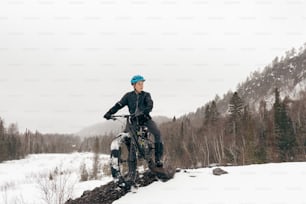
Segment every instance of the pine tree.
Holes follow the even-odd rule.
[[[295,132],[293,128],[293,124],[291,119],[289,115],[287,113],[287,108],[285,103],[283,102],[281,108],[282,106],[281,113],[281,120],[279,126],[280,124],[281,131],[278,140],[278,144],[280,151],[280,155],[282,160],[287,161],[292,160],[294,156],[294,148],[296,145],[296,139]]]
[[[6,151],[5,136],[5,131],[4,122],[0,117],[0,162],[4,161],[6,158]]]
[[[297,144],[296,141],[296,137],[292,121],[290,117],[287,112],[287,110],[286,101],[281,101],[279,96],[279,92],[278,89],[275,89],[275,94],[274,113],[275,133],[276,135],[277,143],[279,151],[279,154],[281,161],[287,161],[294,157],[294,149]]]
[[[174,116],[172,120],[172,122],[176,122],[176,117]]]
[[[217,106],[215,101],[213,101],[210,108],[210,120],[212,124],[215,124],[218,119],[220,115],[220,113],[218,111]]]
[[[258,119],[259,125],[259,130],[256,143],[255,146],[256,146],[255,153],[255,158],[257,162],[262,163],[266,162],[267,158],[267,142],[266,142],[268,135],[267,125],[268,123],[268,113],[266,105],[266,102],[262,100],[261,102],[260,100],[259,113],[259,121]]]
[[[244,104],[242,99],[239,96],[237,92],[235,92],[232,97],[229,104],[229,110],[231,118],[235,121],[237,121],[241,118],[244,106],[243,104]]]
[[[236,141],[238,133],[239,135],[238,129],[239,131],[239,127],[241,120],[243,109],[243,101],[239,96],[237,92],[235,92],[232,97],[229,104],[230,120],[232,126],[232,130],[234,137],[234,146],[236,146]]]
[[[205,109],[204,124],[205,125],[207,125],[209,123],[211,115],[210,114],[210,106],[208,105],[206,105]]]

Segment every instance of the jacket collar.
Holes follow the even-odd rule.
[[[132,92],[137,95],[137,94],[142,95],[144,94],[144,91],[142,91],[139,93],[136,92],[136,90],[133,90]]]

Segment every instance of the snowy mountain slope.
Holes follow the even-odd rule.
[[[54,180],[61,182],[66,180],[65,189],[72,189],[72,196],[73,198],[81,196],[85,190],[90,190],[96,187],[104,184],[113,179],[108,176],[102,175],[102,179],[83,182],[79,182],[80,178],[80,167],[82,163],[85,163],[89,172],[92,169],[93,155],[92,153],[75,153],[71,154],[36,154],[30,155],[24,159],[18,160],[14,160],[0,163],[0,204],[46,204],[40,183],[48,185],[52,184],[51,186],[56,183],[60,188],[60,184]],[[61,175],[61,177],[66,179],[58,180],[54,178],[50,181],[50,173],[54,173],[56,167]],[[108,164],[109,159],[109,155],[100,155],[101,164]]]
[[[165,183],[159,182],[155,182],[149,186],[138,189],[137,193],[130,193],[114,202],[114,204],[166,204],[197,204],[201,203],[208,204],[306,204],[306,200],[305,196],[306,188],[305,182],[306,178],[306,161],[299,163],[275,163],[256,165],[228,167],[221,167],[229,173],[221,176],[214,176],[212,173],[212,168],[207,168],[192,170],[187,170],[187,173],[183,172],[176,174],[175,178]]]
[[[261,99],[267,101],[268,108],[272,107],[271,103],[271,99],[274,95],[274,89],[279,87],[280,93],[282,98],[289,96],[293,99],[299,98],[299,92],[306,89],[306,51],[305,51],[280,60],[277,58],[274,59],[271,65],[266,66],[262,72],[255,72],[248,77],[246,81],[240,84],[237,89],[239,93],[246,102],[255,106],[256,109]]]
[[[251,77],[247,79],[244,83],[240,84],[237,89],[238,92],[244,100],[256,109],[258,107],[261,100],[266,100],[269,110],[271,108],[274,101],[272,98],[274,99],[274,89],[277,88],[280,90],[280,94],[281,98],[288,96],[293,99],[298,99],[299,97],[300,91],[306,91],[306,57],[305,52],[301,54],[293,57],[282,61],[274,60],[273,65],[268,66],[261,72],[254,72]]]
[[[245,81],[238,83],[236,90],[229,91],[220,98],[219,96],[214,99],[216,101],[218,109],[221,114],[227,113],[228,109],[228,105],[231,98],[233,94],[233,91],[237,91],[240,97],[244,100],[245,104],[249,104],[250,108],[254,110],[258,110],[259,104],[261,100],[266,101],[268,110],[272,107],[274,102],[274,92],[275,88],[279,89],[281,98],[288,96],[292,99],[299,99],[300,95],[300,91],[306,91],[306,49],[302,52],[293,54],[291,56],[283,57],[280,60],[277,56],[272,62],[272,63],[266,66],[260,71],[256,71],[252,73],[247,77]],[[199,118],[203,117],[205,114],[205,105],[198,108],[195,113],[189,113],[188,115],[192,117]]]

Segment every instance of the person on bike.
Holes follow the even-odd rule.
[[[150,93],[143,91],[143,85],[145,80],[143,76],[139,75],[134,75],[131,80],[131,84],[134,90],[125,94],[103,117],[108,120],[111,119],[113,114],[127,105],[130,113],[134,116],[131,118],[132,122],[137,123],[143,125],[147,127],[149,132],[151,132],[154,136],[155,155],[155,159],[156,167],[163,167],[162,157],[163,155],[163,145],[161,133],[156,124],[151,118],[150,113],[153,108],[153,101],[151,97]]]

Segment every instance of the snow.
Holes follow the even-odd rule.
[[[298,83],[293,87],[294,82],[293,78],[292,80],[288,81],[287,86],[284,86],[280,91],[280,98],[283,99],[287,96],[289,96],[289,98],[293,100],[297,100],[301,97],[300,94],[301,91],[306,91],[306,79],[303,80]],[[274,88],[276,87],[270,87],[272,88],[268,91],[267,95],[260,99],[250,100],[250,104],[254,103],[255,110],[258,110],[260,103],[261,99],[263,99],[266,103],[267,106],[266,106],[268,110],[272,109],[273,105],[275,101],[275,97]],[[294,88],[289,88],[292,87]]]
[[[167,182],[156,182],[146,187],[139,188],[136,193],[129,193],[113,203],[116,204],[149,204],[153,203],[166,204],[191,204],[195,203],[216,204],[306,204],[306,199],[304,195],[306,188],[305,182],[306,178],[306,162],[294,162],[290,163],[280,163],[258,164],[243,166],[232,166],[220,167],[229,173],[219,176],[214,176],[211,171],[215,168],[188,169],[176,174],[174,179]],[[111,177],[102,175],[102,179],[83,182],[79,182],[79,178],[80,174],[79,169],[82,162],[86,162],[87,168],[92,168],[92,153],[75,153],[71,154],[46,154],[30,155],[26,158],[21,160],[8,161],[0,164],[0,204],[43,204],[42,193],[37,182],[37,175],[43,176],[47,176],[57,167],[62,171],[70,171],[72,179],[68,181],[71,184],[75,183],[73,190],[73,198],[80,197],[84,190],[89,190],[102,185],[112,180]],[[101,155],[100,158],[102,164],[108,165],[109,155]]]
[[[44,197],[42,190],[42,183],[46,186],[52,185],[56,182],[49,181],[49,175],[57,168],[59,172],[65,172],[60,176],[52,181],[61,182],[67,180],[68,182],[64,186],[66,190],[72,190],[71,196],[74,198],[81,196],[85,190],[91,190],[108,182],[113,179],[111,177],[101,174],[101,180],[93,180],[84,182],[80,182],[80,167],[82,163],[86,163],[86,169],[90,172],[92,168],[93,157],[93,153],[74,153],[70,154],[34,154],[30,155],[24,159],[19,160],[7,161],[0,164],[0,204],[41,204],[46,203]],[[109,159],[109,155],[100,155],[100,160],[101,166],[108,165]],[[60,187],[58,183],[58,187]]]
[[[290,98],[295,99],[297,99],[301,96],[299,95],[301,91],[305,91],[306,89],[306,79],[303,80],[297,84],[296,85],[292,91],[291,90]]]
[[[156,182],[149,186],[138,189],[137,193],[130,193],[113,203],[115,204],[157,204],[196,204],[200,203],[209,204],[306,204],[306,200],[305,196],[306,188],[305,182],[306,178],[306,161],[299,163],[275,163],[256,165],[229,167],[220,167],[229,173],[219,176],[212,175],[212,168],[207,168],[192,170],[185,172],[176,173],[175,178],[165,183],[160,182]]]

